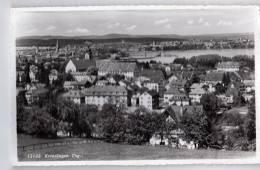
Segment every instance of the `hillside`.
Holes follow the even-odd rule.
[[[103,42],[120,42],[124,40],[126,42],[150,43],[154,41],[178,40],[182,41],[192,39],[197,39],[205,41],[205,40],[218,39],[216,40],[226,39],[231,40],[241,38],[247,38],[252,40],[254,39],[254,35],[250,33],[236,33],[232,34],[218,34],[196,35],[184,35],[186,36],[181,35],[171,34],[149,35],[140,35],[118,34],[112,34],[100,35],[78,36],[33,36],[17,37],[16,42],[17,46],[30,46],[34,45],[39,46],[55,46],[57,40],[59,40],[59,44],[62,46],[68,44],[83,44],[86,40],[92,42],[96,43]]]

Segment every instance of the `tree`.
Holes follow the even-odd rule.
[[[191,80],[192,83],[191,84],[195,83],[199,83],[200,81],[200,79],[198,75],[197,74],[193,74]]]
[[[46,108],[32,108],[29,113],[29,115],[26,123],[25,130],[28,134],[37,136],[38,137],[56,137],[58,128],[57,123],[57,121],[47,112]]]
[[[239,90],[237,94],[233,96],[233,101],[234,101],[233,105],[236,106],[240,106],[245,104],[246,102],[241,92]]]
[[[49,70],[47,70],[44,68],[44,64],[42,62],[38,68],[38,72],[36,74],[36,79],[40,81],[39,82],[43,83],[47,85],[49,85]]]
[[[222,83],[224,84],[225,88],[227,88],[231,81],[230,78],[228,71],[227,73],[225,73],[223,74]]]
[[[200,103],[201,103],[206,114],[206,115],[210,121],[214,121],[216,117],[216,113],[219,108],[220,102],[219,100],[214,94],[210,93],[208,94],[204,94],[201,98]]]
[[[115,143],[122,142],[125,140],[126,126],[126,121],[124,117],[123,113],[120,108],[120,107],[114,105],[108,104],[107,104],[103,106],[100,116],[101,118],[98,123],[99,127],[101,127],[102,133],[103,131],[103,136],[106,141],[109,142]]]
[[[85,88],[88,88],[92,86],[92,85],[93,84],[88,81],[86,81],[85,86],[84,84]]]
[[[159,124],[157,124],[158,119],[156,118],[160,118],[154,113],[150,113],[146,110],[141,110],[139,109],[135,111],[135,113],[129,115],[128,118],[128,131],[127,142],[131,144],[139,144],[137,145],[143,144],[149,141],[152,136],[157,129],[159,128]]]
[[[192,114],[184,114],[181,118],[181,127],[184,132],[184,138],[189,141],[193,141],[198,147],[199,148],[204,148],[208,147],[207,137],[210,135],[210,123],[206,114],[204,113],[206,112],[196,112]]]
[[[251,141],[255,139],[256,139],[256,124],[255,120],[256,122],[255,111],[255,99],[254,97],[250,103],[249,110],[247,115],[246,126],[246,135],[248,140]]]
[[[222,94],[226,92],[226,90],[225,86],[221,83],[217,83],[215,86],[216,92],[215,90],[215,94],[218,94],[216,95],[221,94]]]
[[[17,133],[24,133],[25,131],[26,122],[28,118],[29,114],[27,110],[25,110],[24,105],[20,104],[17,104],[17,112],[16,117],[17,129]]]

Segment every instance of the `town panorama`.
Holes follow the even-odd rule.
[[[245,157],[254,155],[256,150],[255,119],[255,74],[254,33],[227,33],[182,35],[172,34],[122,34],[112,32],[108,34],[100,35],[54,36],[25,36],[16,38],[17,137],[18,143],[18,157],[20,161],[44,160],[104,160],[137,159],[230,158]],[[202,22],[210,28],[209,22],[199,18],[197,22]],[[128,29],[138,29],[137,24]],[[191,20],[187,23],[191,25],[196,21]],[[229,25],[222,20],[222,25]],[[157,24],[170,21],[163,20]],[[120,27],[119,23],[112,25]]]

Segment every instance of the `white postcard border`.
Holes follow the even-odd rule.
[[[260,108],[260,79],[257,75],[257,73],[260,74],[260,67],[258,68],[260,64],[260,14],[258,5],[248,5],[244,6],[238,5],[212,6],[213,5],[178,6],[157,6],[151,5],[139,6],[132,5],[128,6],[93,6],[65,7],[40,7],[18,8],[12,8],[11,12],[11,16],[12,20],[10,22],[11,28],[10,26],[11,31],[10,50],[9,64],[10,66],[10,77],[11,93],[10,103],[11,125],[11,138],[10,140],[12,144],[10,146],[11,153],[10,153],[13,166],[49,166],[80,165],[134,165],[138,166],[145,165],[158,165],[201,164],[251,164],[260,163],[260,152],[258,145],[256,149],[256,157],[251,158],[235,159],[186,159],[164,160],[124,160],[116,161],[110,160],[102,161],[96,160],[98,161],[33,161],[19,162],[17,156],[17,149],[16,126],[16,103],[15,66],[15,29],[14,25],[15,21],[15,16],[14,18],[15,11],[59,11],[100,11],[107,10],[105,11],[122,10],[162,10],[185,9],[240,9],[242,8],[247,9],[251,9],[255,11],[255,31],[254,35],[255,39],[255,78],[256,94],[255,92],[256,100],[256,113]],[[260,143],[260,126],[257,122],[260,122],[260,116],[256,114],[256,141],[259,146]]]

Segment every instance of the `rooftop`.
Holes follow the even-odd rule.
[[[82,70],[86,70],[90,67],[94,67],[96,66],[96,62],[93,60],[79,59],[71,59],[71,60],[74,64],[76,68],[77,71]]]
[[[100,62],[98,66],[99,71],[114,72],[134,72],[136,68],[136,63],[128,62],[123,62],[107,61],[103,62],[105,61],[101,62]]]
[[[217,67],[226,67],[224,68],[233,67],[238,67],[241,65],[237,62],[229,61],[225,62],[221,62],[217,64]]]
[[[212,72],[208,72],[205,77],[205,81],[208,81],[221,82],[223,79],[224,72],[220,71],[210,71]]]
[[[116,96],[123,95],[127,95],[127,91],[124,87],[120,86],[95,86],[85,89],[82,91],[84,95],[89,95],[102,96],[100,95],[104,96],[108,95],[109,96],[115,95]]]
[[[138,76],[141,77],[146,77],[150,79],[151,81],[159,83],[160,82],[164,80],[165,80],[165,78],[162,71],[160,70],[146,69],[142,69],[144,70],[140,70],[138,73]]]

